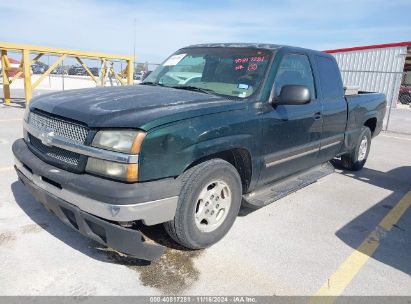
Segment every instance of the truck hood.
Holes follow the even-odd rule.
[[[139,128],[147,130],[166,123],[203,115],[235,110],[245,108],[245,102],[236,100],[231,100],[214,95],[199,92],[155,86],[143,85],[130,86],[106,87],[87,89],[73,90],[42,95],[33,99],[29,106],[31,110],[37,109],[84,123],[92,128]]]

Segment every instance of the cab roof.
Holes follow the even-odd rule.
[[[222,48],[226,47],[235,48],[255,48],[269,50],[273,51],[277,51],[280,49],[287,49],[291,51],[297,51],[295,52],[301,51],[313,53],[320,53],[323,55],[327,54],[323,52],[318,51],[304,48],[296,47],[292,46],[275,44],[257,43],[207,43],[203,44],[197,44],[188,46],[183,48],[183,49],[190,48],[205,47],[216,48]]]
[[[258,48],[263,49],[276,50],[280,48],[285,47],[284,45],[269,44],[257,43],[204,43],[206,44],[201,44],[191,45],[183,48],[205,47],[226,47],[245,48]]]

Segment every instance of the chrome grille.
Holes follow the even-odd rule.
[[[49,116],[34,112],[31,112],[29,116],[29,124],[41,130],[49,132],[53,131],[57,135],[75,141],[83,143],[85,142],[88,132],[89,131],[87,127],[58,118]]]
[[[56,147],[50,147],[45,145],[38,139],[30,134],[29,133],[29,137],[31,145],[39,152],[44,156],[66,164],[72,167],[77,167],[79,163],[80,158],[80,154],[79,154],[69,151]]]
[[[31,112],[29,116],[28,123],[31,126],[37,129],[48,133],[53,132],[54,134],[72,141],[75,141],[84,144],[89,131],[87,127],[64,119],[40,112]],[[72,168],[76,171],[82,170],[85,168],[80,168],[80,161],[81,155],[58,147],[44,145],[41,140],[29,133],[29,137],[30,145],[36,153],[44,157],[46,161],[49,160],[57,166],[65,168]]]

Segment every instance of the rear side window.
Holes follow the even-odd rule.
[[[290,54],[285,56],[282,60],[279,68],[274,82],[275,96],[279,96],[282,88],[285,85],[303,85],[309,88],[311,97],[315,99],[316,95],[315,93],[313,76],[310,64],[307,56],[300,54]]]
[[[315,56],[319,74],[321,84],[320,84],[324,99],[333,99],[340,98],[344,96],[344,90],[343,92],[341,77],[336,63],[331,59],[327,57],[319,56]]]

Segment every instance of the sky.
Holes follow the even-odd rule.
[[[160,62],[177,49],[192,44],[214,42],[251,42],[285,44],[321,50],[364,45],[404,41],[411,41],[411,0],[330,0],[326,1],[314,0],[308,1],[298,0],[266,1],[256,0],[207,0],[176,1],[156,0],[147,1],[135,0],[13,0],[0,0],[0,20],[1,24],[0,41],[31,44],[91,51],[105,52],[132,55],[135,36],[136,44],[137,62]]]

